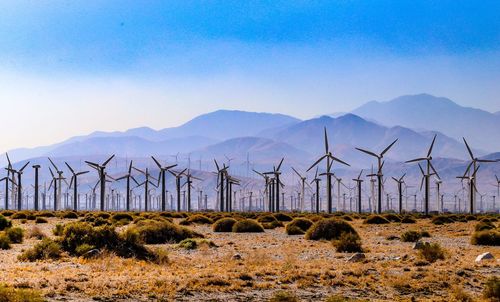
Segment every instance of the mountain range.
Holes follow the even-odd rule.
[[[443,178],[453,179],[464,171],[469,157],[461,137],[466,136],[476,156],[485,156],[497,159],[500,155],[491,152],[500,150],[499,141],[494,139],[500,129],[500,115],[477,109],[462,107],[448,99],[422,94],[411,96],[403,96],[387,102],[370,102],[356,109],[352,113],[338,114],[334,117],[326,115],[304,120],[281,114],[220,110],[199,116],[178,127],[156,130],[146,127],[132,129],[122,132],[95,132],[88,135],[75,137],[53,145],[29,149],[17,149],[9,152],[10,157],[20,165],[28,160],[48,164],[45,157],[50,156],[63,167],[65,161],[82,169],[87,169],[81,160],[94,159],[99,160],[110,154],[116,154],[118,158],[110,172],[118,175],[126,166],[127,159],[133,159],[139,167],[147,166],[154,171],[155,167],[150,160],[150,156],[154,155],[169,163],[176,162],[181,166],[206,171],[213,171],[213,159],[223,162],[231,162],[232,173],[249,177],[249,169],[270,170],[282,157],[286,158],[284,168],[289,170],[291,165],[304,172],[315,159],[324,154],[323,128],[327,129],[331,151],[338,157],[350,163],[351,167],[334,165],[338,175],[354,176],[361,168],[368,169],[375,162],[374,158],[353,149],[358,147],[380,152],[394,140],[399,140],[386,156],[386,172],[397,176],[408,170],[409,176],[419,180],[418,166],[401,164],[406,160],[425,155],[435,134],[437,139],[433,154],[436,159],[436,166]],[[483,166],[480,171],[489,177],[500,172],[498,164]],[[0,163],[6,165],[3,156]]]
[[[459,140],[463,137],[466,137],[470,143],[480,149],[492,151],[500,150],[500,140],[495,139],[498,135],[500,128],[500,115],[479,109],[461,106],[447,98],[434,96],[426,94],[420,94],[418,95],[412,95],[402,96],[386,102],[371,101],[352,111],[355,114],[367,119],[389,126],[393,126],[398,125],[415,129],[439,131],[451,137]]]

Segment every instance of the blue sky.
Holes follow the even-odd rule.
[[[499,111],[500,53],[500,1],[138,1],[6,1],[0,4],[0,98],[7,116],[0,126],[5,127],[17,122],[22,111],[24,120],[30,120],[8,134],[0,145],[0,150],[23,146],[47,144],[95,130],[122,130],[143,125],[160,128],[177,125],[198,114],[221,108],[277,112],[308,118],[318,114],[351,110],[369,100],[387,100],[401,95],[425,92],[450,98],[463,105],[478,107],[491,111]],[[40,133],[33,135],[32,125],[39,125]]]

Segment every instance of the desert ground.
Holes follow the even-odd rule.
[[[19,256],[41,241],[37,238],[29,238],[33,234],[39,233],[55,240],[59,238],[53,231],[57,224],[69,224],[82,219],[83,215],[97,215],[81,213],[79,218],[45,217],[46,221],[7,217],[13,226],[24,229],[24,239],[22,243],[10,245],[10,249],[0,251],[0,283],[7,288],[32,292],[46,301],[488,301],[483,294],[487,280],[494,276],[500,276],[500,246],[471,245],[471,237],[479,218],[437,225],[428,218],[418,218],[415,223],[366,224],[363,218],[352,215],[352,221],[346,221],[359,233],[365,258],[358,261],[348,261],[354,253],[338,253],[330,240],[307,240],[304,235],[288,235],[282,226],[259,233],[214,232],[211,223],[182,223],[188,228],[204,236],[196,248],[187,248],[175,242],[145,245],[149,249],[162,252],[162,261],[151,261],[120,257],[111,251],[101,250],[91,257],[71,255],[63,251],[60,258],[32,261],[20,260]],[[439,244],[444,252],[444,260],[429,262],[422,258],[412,242],[402,242],[401,235],[408,230],[427,231],[431,236],[420,240]],[[476,256],[489,251],[495,258],[476,262]],[[116,224],[117,232],[123,232],[137,222]],[[184,218],[174,218],[169,218],[177,226]],[[222,214],[241,218],[239,214]],[[136,219],[144,214],[131,215]],[[208,217],[220,214],[208,213]]]

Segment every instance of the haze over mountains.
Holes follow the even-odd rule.
[[[461,107],[447,99],[424,95],[404,96],[388,102],[370,102],[348,114],[340,114],[336,117],[322,116],[303,121],[288,115],[237,111],[221,110],[199,116],[178,127],[156,130],[145,127],[132,129],[122,132],[95,132],[86,136],[75,137],[54,145],[31,149],[19,149],[8,152],[12,159],[18,161],[49,156],[66,160],[81,166],[82,159],[103,157],[115,153],[125,163],[127,158],[133,158],[138,162],[149,165],[147,160],[152,154],[168,162],[178,161],[184,167],[190,162],[193,169],[209,170],[213,164],[213,157],[223,162],[232,159],[232,166],[239,175],[245,175],[249,167],[268,170],[282,158],[286,157],[285,167],[292,165],[304,171],[324,151],[323,130],[327,126],[331,148],[335,155],[351,164],[352,168],[340,167],[346,171],[355,171],[372,166],[373,159],[355,150],[359,147],[379,152],[397,138],[398,142],[387,156],[386,170],[397,175],[403,172],[400,162],[425,155],[433,136],[437,133],[437,142],[432,156],[438,158],[436,166],[445,171],[443,177],[455,177],[465,167],[468,156],[461,137],[466,136],[474,149],[476,155],[481,156],[500,150],[500,143],[496,138],[500,129],[500,116],[477,109]],[[497,169],[497,165],[482,168],[483,172],[493,176]],[[407,167],[415,177],[419,177],[417,166]],[[6,164],[3,156],[2,163]]]
[[[461,137],[466,137],[470,143],[481,149],[492,151],[500,150],[500,141],[497,136],[500,130],[500,115],[498,113],[492,113],[479,109],[460,106],[449,99],[425,94],[402,96],[387,102],[383,102],[371,101],[351,112],[365,118],[376,121],[382,124],[390,126],[399,125],[415,129],[422,129],[439,131],[456,139],[461,139]]]

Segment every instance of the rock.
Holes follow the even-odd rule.
[[[413,247],[414,250],[421,249],[425,246],[430,244],[427,242],[418,241],[416,242],[415,243]]]
[[[95,258],[96,257],[101,253],[99,249],[93,249],[83,254],[82,257],[85,259]]]
[[[234,254],[232,257],[233,260],[241,260],[242,258],[243,257],[239,254]]]
[[[489,260],[494,259],[494,256],[489,252],[485,252],[487,253],[484,253],[476,257],[475,262],[478,263],[484,260]]]
[[[346,260],[348,261],[346,262],[357,262],[365,259],[366,257],[364,253],[356,253],[354,254]]]

